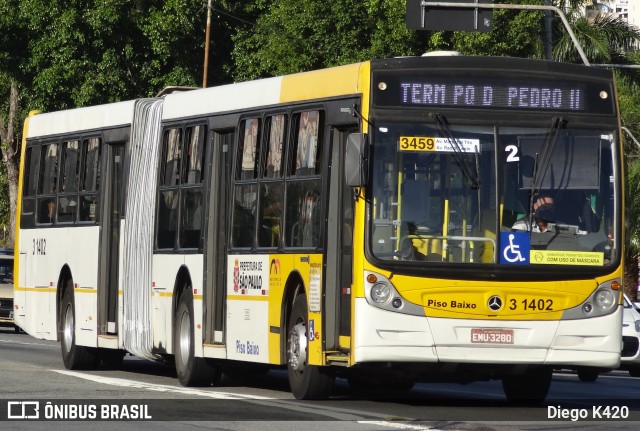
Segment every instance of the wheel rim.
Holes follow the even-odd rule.
[[[303,372],[304,370],[307,358],[307,344],[306,327],[304,321],[300,321],[290,330],[289,337],[289,365],[292,370],[299,372]]]
[[[187,363],[190,353],[191,341],[190,336],[191,336],[190,332],[191,328],[189,315],[187,311],[185,311],[180,315],[179,338],[179,352],[181,361],[184,365]]]
[[[71,304],[67,304],[64,315],[63,331],[64,347],[66,352],[70,352],[72,347],[73,339],[74,324],[73,309]]]

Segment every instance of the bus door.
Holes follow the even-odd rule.
[[[347,135],[359,131],[350,110],[360,102],[356,100],[342,100],[329,103],[327,107],[327,125],[330,142],[330,173],[325,173],[329,185],[325,266],[325,313],[324,320],[326,349],[330,350],[349,347],[348,338],[351,334],[351,303],[354,201],[352,189],[345,184],[344,159]],[[346,341],[340,342],[341,337]]]
[[[101,206],[100,215],[100,223],[102,227],[100,238],[98,297],[98,334],[103,335],[116,335],[118,326],[117,321],[117,306],[120,271],[119,273],[120,251],[121,219],[123,208],[123,195],[125,151],[126,140],[108,142],[109,136],[105,133],[105,144],[102,149],[104,153],[102,159],[104,168],[102,179],[102,193],[100,197]]]
[[[231,164],[230,160],[235,136],[234,128],[220,131],[211,131],[211,148],[211,172],[209,186],[207,193],[208,199],[207,213],[208,212],[204,250],[205,267],[204,271],[205,333],[204,342],[210,344],[223,344],[225,340],[224,333],[225,293],[227,241],[227,218],[230,213],[228,206],[231,174]],[[237,122],[237,117],[233,117],[228,124],[234,126]],[[221,120],[216,120],[218,125]]]

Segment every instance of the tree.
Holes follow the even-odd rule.
[[[16,128],[19,124],[18,117],[20,111],[19,106],[19,96],[17,86],[14,81],[10,81],[8,91],[8,110],[6,117],[0,114],[0,154],[2,161],[2,166],[4,171],[0,176],[0,193],[5,196],[8,196],[8,203],[6,199],[0,199],[0,217],[3,235],[0,242],[6,247],[13,247],[16,221],[15,218],[17,198],[19,147],[18,134]]]
[[[371,58],[380,58],[423,53],[428,41],[428,36],[407,29],[404,23],[405,2],[394,0],[339,0],[328,2],[321,0],[310,0],[303,2],[296,0],[273,0],[261,2],[253,13],[257,16],[256,25],[241,29],[233,38],[235,45],[232,55],[235,65],[232,72],[236,81],[292,73],[355,62]]]
[[[149,0],[0,0],[0,139],[3,165],[0,174],[0,222],[14,227],[17,172],[22,121],[30,110],[48,111],[111,102],[155,95],[164,87],[172,85],[195,86],[201,83],[204,36],[206,15],[202,3],[189,0],[167,0],[160,2]],[[209,74],[209,83],[214,84],[227,83],[230,57],[228,44],[218,44],[215,74]],[[230,40],[232,28],[222,27],[221,40]],[[231,1],[215,1],[218,7]]]
[[[590,0],[558,0],[558,6],[564,10],[568,20],[572,26],[573,30],[589,61],[596,64],[629,64],[633,61],[628,57],[640,41],[640,29],[631,25],[616,15],[598,12],[594,11],[585,15],[584,6],[596,3]],[[565,29],[557,22],[554,34],[554,60],[566,62],[581,62],[574,45]]]

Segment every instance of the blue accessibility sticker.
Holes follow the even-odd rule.
[[[313,319],[312,318],[309,322],[309,332],[308,337],[309,341],[314,341],[315,339],[315,323]]]
[[[529,264],[529,259],[531,246],[529,232],[500,232],[500,264]]]

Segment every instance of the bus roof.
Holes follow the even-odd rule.
[[[133,117],[133,109],[135,100],[73,109],[39,114],[32,117],[29,124],[27,139],[42,136],[47,136],[78,131],[87,131],[91,130],[129,125]]]
[[[213,113],[230,112],[255,107],[262,107],[283,103],[341,96],[360,93],[364,90],[360,87],[360,73],[369,69],[362,67],[369,63],[357,63],[341,66],[277,77],[243,82],[196,90],[168,94],[163,105],[163,120],[169,120]]]

